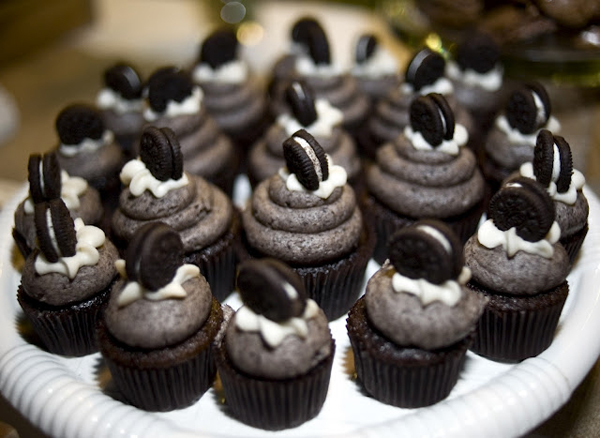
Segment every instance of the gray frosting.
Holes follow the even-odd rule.
[[[454,156],[436,150],[428,151],[419,151],[413,148],[405,136],[401,134],[393,144],[389,143],[378,149],[376,163],[367,168],[366,181],[369,192],[389,208],[397,213],[415,218],[428,217],[442,219],[463,213],[481,201],[484,193],[484,181],[478,168],[473,154],[468,148],[462,147],[458,155]]]
[[[118,298],[126,284],[126,280],[120,280],[113,289],[109,303],[105,313],[105,320],[108,329],[113,336],[122,342],[133,347],[152,349],[162,348],[179,343],[197,332],[207,319],[211,309],[212,297],[209,285],[202,275],[186,281],[183,285],[187,295],[183,298],[173,298],[155,301],[142,298],[122,307],[118,306]]]
[[[308,321],[308,335],[304,339],[294,335],[288,335],[278,347],[272,349],[264,342],[259,332],[243,332],[236,327],[234,314],[227,328],[224,342],[229,356],[236,368],[253,376],[274,379],[281,379],[292,378],[306,373],[331,354],[331,336],[327,319],[320,308],[318,314]]]
[[[510,170],[518,170],[521,164],[533,161],[534,148],[535,144],[523,143],[513,143],[509,142],[508,138],[504,132],[494,125],[489,133],[485,143],[485,150],[487,155],[494,161],[501,166]]]
[[[65,170],[71,176],[79,176],[89,181],[113,175],[117,175],[123,163],[122,148],[115,142],[103,146],[93,152],[83,151],[71,157],[66,156],[61,153],[59,148],[57,155],[61,169]]]
[[[489,249],[480,244],[475,233],[467,242],[464,249],[465,263],[472,271],[472,279],[484,287],[496,292],[520,296],[533,295],[553,288],[564,282],[569,272],[569,258],[563,247],[558,243],[553,245],[554,255],[549,259],[522,251],[518,251],[512,258],[508,257],[505,250],[500,246]]]
[[[392,276],[396,271],[391,265],[386,264],[369,279],[365,295],[367,315],[370,322],[388,338],[399,346],[414,346],[425,349],[435,349],[451,345],[467,336],[474,328],[485,306],[485,299],[466,288],[462,286],[462,296],[456,305],[452,306],[436,301],[424,306],[418,297],[410,293],[393,291],[392,282]]]
[[[567,236],[577,232],[584,228],[588,221],[589,209],[588,202],[581,190],[577,192],[577,198],[575,204],[571,205],[558,201],[554,201],[556,214],[555,219],[558,223],[561,229],[561,237]]]
[[[258,184],[248,205],[242,213],[243,226],[250,245],[265,254],[291,263],[304,264],[314,264],[326,262],[342,257],[356,247],[363,227],[362,215],[357,205],[354,192],[347,184],[341,188],[337,188],[328,199],[324,200],[310,193],[289,191],[278,174]]]
[[[233,207],[229,198],[218,188],[200,177],[188,175],[189,181],[188,185],[170,192],[162,198],[155,198],[148,190],[138,197],[131,195],[129,188],[125,188],[120,195],[119,207],[115,212],[112,219],[112,230],[120,239],[130,240],[136,230],[147,222],[160,221],[169,225],[179,232],[186,252],[191,252],[203,249],[219,239],[228,229],[233,216]]]
[[[133,135],[140,133],[141,129],[145,122],[141,111],[132,111],[121,113],[109,108],[101,111],[101,115],[106,127],[112,131],[116,136]]]
[[[85,300],[106,289],[111,283],[117,274],[114,264],[118,257],[118,252],[114,245],[107,239],[99,249],[99,262],[95,265],[81,267],[74,279],[58,273],[49,273],[40,276],[36,273],[34,263],[40,251],[36,250],[26,259],[23,269],[21,282],[24,292],[34,299],[52,306],[61,306]]]
[[[377,101],[386,97],[394,90],[398,88],[401,82],[401,76],[397,75],[388,75],[384,76],[378,77],[355,76],[359,86],[373,101]]]

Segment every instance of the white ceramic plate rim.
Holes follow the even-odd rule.
[[[346,370],[349,354],[344,318],[334,321],[330,326],[338,344],[327,402],[318,417],[297,428],[275,433],[285,437],[324,436],[401,436],[494,437],[518,436],[526,433],[549,417],[565,403],[596,361],[600,352],[600,259],[600,227],[595,226],[600,214],[600,200],[586,187],[584,191],[590,203],[590,229],[580,257],[569,277],[571,289],[553,344],[540,355],[517,364],[498,364],[469,353],[465,369],[456,387],[447,399],[431,407],[412,410],[400,409],[384,405],[362,394]],[[11,264],[13,211],[26,192],[26,186],[5,206],[0,217],[0,390],[10,403],[44,432],[53,436],[77,437],[152,436],[207,436],[216,437],[263,436],[266,432],[246,426],[227,416],[212,389],[192,407],[168,413],[148,413],[124,404],[116,399],[98,375],[99,354],[78,358],[64,358],[50,354],[25,341],[18,331],[16,321],[20,311],[16,298],[19,275]],[[234,295],[229,301],[233,306],[239,305]],[[378,267],[372,261],[368,274]]]

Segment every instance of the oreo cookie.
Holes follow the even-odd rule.
[[[356,64],[362,64],[368,61],[372,56],[374,54],[378,44],[377,39],[373,34],[365,34],[360,36],[356,44],[355,51],[355,60]]]
[[[545,89],[540,83],[534,82],[522,85],[510,95],[505,111],[506,117],[511,127],[519,131],[524,134],[531,134],[542,127],[546,125],[550,117],[551,111],[551,106],[549,97]]]
[[[308,46],[309,37],[308,39],[309,30],[314,27],[322,29],[320,24],[315,18],[308,16],[301,18],[295,22],[292,28],[291,33],[291,37],[294,42],[301,45]]]
[[[319,27],[311,27],[308,29],[307,42],[309,54],[315,65],[329,65],[331,62],[330,49],[327,37],[323,29]]]
[[[303,81],[293,81],[285,88],[285,98],[292,111],[293,115],[300,124],[306,127],[314,123],[317,118],[317,114],[315,106],[315,99],[312,91]]]
[[[72,104],[63,109],[58,115],[55,124],[58,135],[62,144],[67,145],[79,145],[84,139],[100,140],[105,130],[104,123],[100,114],[96,109],[89,105],[83,104]]]
[[[570,187],[573,170],[573,163],[571,150],[569,145],[563,137],[559,136],[553,136],[551,132],[543,128],[538,135],[534,151],[533,166],[533,170],[537,181],[547,188],[553,180],[556,184],[558,193],[565,193]],[[557,176],[554,175],[555,160],[558,158],[559,167]],[[555,158],[555,145],[559,156]]]
[[[410,123],[413,130],[421,133],[425,140],[433,147],[438,146],[445,140],[451,140],[454,135],[455,121],[453,112],[443,95],[435,93],[431,93],[424,96],[419,96],[412,101],[410,107]]]
[[[424,48],[417,52],[409,63],[405,72],[405,81],[413,86],[414,90],[417,91],[426,86],[433,84],[444,75],[445,65],[446,63],[443,57],[438,53],[433,51],[428,48]]]
[[[489,34],[478,32],[473,32],[466,37],[457,48],[456,57],[456,62],[463,71],[469,69],[481,74],[489,73],[498,63],[500,59],[500,48],[493,38]]]
[[[409,226],[402,228],[394,233],[388,240],[389,259],[397,272],[406,277],[413,279],[424,279],[433,284],[441,284],[448,280],[456,279],[461,273],[464,263],[462,244],[454,232],[442,222],[434,220],[421,220]]]
[[[45,257],[50,263],[57,263],[61,257],[73,257],[76,253],[77,238],[73,220],[67,207],[62,199],[59,198],[48,201],[35,204],[34,209],[34,220],[39,249]]]
[[[194,85],[189,75],[177,69],[173,68],[165,67],[154,73],[151,77],[148,82],[147,94],[148,102],[152,110],[157,113],[163,113],[166,109],[169,102],[172,101],[180,103],[192,95]]]
[[[532,179],[519,177],[510,180],[491,198],[489,206],[489,216],[493,221],[496,227],[502,231],[506,231],[514,227],[518,235],[525,240],[535,242],[544,238],[550,229],[555,219],[555,207],[553,202],[543,185]]]
[[[237,52],[239,43],[234,30],[229,28],[223,28],[215,31],[208,36],[204,41],[201,48],[199,59],[200,63],[207,63],[212,69],[216,69],[227,63],[234,61],[237,56]]]
[[[127,100],[135,100],[141,98],[143,86],[140,76],[133,66],[125,63],[117,63],[105,71],[103,76],[105,85],[112,90],[118,93],[122,97]]]
[[[170,179],[177,180],[181,178],[183,174],[183,156],[178,139],[173,131],[169,127],[161,128],[150,126],[143,130],[140,142],[140,157],[155,178],[161,181],[166,181]]]
[[[283,143],[284,158],[289,172],[295,174],[299,182],[308,190],[313,191],[318,189],[321,182],[327,180],[329,176],[328,162],[325,152],[315,138],[305,130],[301,129],[295,133]]]
[[[43,155],[37,154],[30,155],[28,163],[28,173],[29,189],[30,195],[34,204],[48,200],[60,198],[62,186],[60,166],[56,152],[51,152]]]
[[[298,317],[303,314],[308,296],[303,283],[299,275],[283,262],[269,258],[247,260],[240,265],[237,280],[237,287],[243,302],[254,312],[276,322],[282,322],[294,317]]]
[[[150,291],[155,291],[165,286],[171,282],[178,269],[184,262],[184,248],[179,233],[169,226],[161,222],[152,222],[144,225],[136,231],[128,245],[125,256],[127,277],[131,281],[136,281]]]

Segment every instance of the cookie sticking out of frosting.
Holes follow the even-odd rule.
[[[200,51],[199,62],[202,63],[207,63],[211,68],[216,69],[226,64],[235,60],[237,56],[237,52],[239,44],[234,30],[229,28],[223,28],[215,31],[206,38],[203,43]]]
[[[551,114],[551,108],[550,99],[544,87],[540,83],[532,82],[523,85],[512,93],[508,101],[506,108],[506,117],[510,126],[524,134],[532,134],[547,124]]]
[[[315,105],[315,99],[312,91],[303,81],[293,81],[286,87],[285,94],[285,98],[293,113],[295,118],[302,126],[307,127],[314,123],[318,117]]]
[[[78,145],[87,139],[97,141],[101,139],[105,131],[105,126],[100,114],[95,108],[85,104],[72,104],[63,109],[56,118],[55,126],[62,145]]]
[[[30,195],[34,204],[59,198],[61,197],[62,182],[61,177],[61,169],[58,160],[58,155],[54,152],[50,152],[43,155],[39,154],[34,154],[30,155],[28,165],[28,173],[29,189]]]
[[[289,172],[295,174],[299,182],[308,190],[314,191],[318,189],[321,182],[327,180],[329,176],[329,170],[327,158],[323,149],[313,136],[305,130],[299,130],[291,137],[286,140],[283,144],[283,150],[287,168]]]
[[[148,100],[151,109],[156,113],[164,113],[170,101],[180,103],[192,95],[193,91],[194,85],[190,77],[184,72],[172,67],[165,67],[155,72],[149,79],[147,88]]]
[[[263,316],[275,322],[282,322],[294,317],[300,317],[304,312],[308,296],[303,283],[298,274],[284,263],[272,258],[249,260],[240,265],[237,280],[237,286],[242,300],[255,314]]]
[[[533,179],[522,177],[511,179],[490,199],[489,216],[498,230],[506,231],[514,227],[517,235],[528,242],[536,242],[544,238],[548,233],[553,225],[555,218],[555,208],[554,203],[543,186]]]
[[[103,76],[104,82],[107,87],[120,95],[123,99],[130,100],[136,100],[141,98],[143,86],[141,78],[139,74],[133,66],[123,62],[119,62],[106,70]]]
[[[77,237],[74,222],[63,200],[59,198],[36,204],[34,212],[34,219],[39,248],[42,253],[51,264],[57,262],[60,258],[73,256],[76,252]]]
[[[443,57],[438,53],[433,51],[428,48],[424,48],[417,52],[409,63],[405,72],[405,81],[413,86],[414,90],[417,91],[426,86],[434,84],[439,79],[443,77],[446,63]]]
[[[356,44],[355,51],[355,60],[356,64],[362,64],[368,61],[372,57],[376,50],[378,45],[377,38],[372,34],[362,34],[359,38]]]
[[[310,29],[314,27],[322,29],[320,24],[315,18],[310,16],[306,16],[301,18],[295,22],[291,30],[291,37],[293,42],[300,45],[304,46],[308,46],[309,37],[308,36]]]
[[[410,121],[412,129],[417,132],[420,132],[424,139],[433,147],[441,145],[444,140],[450,140],[454,137],[455,122],[454,115],[449,105],[442,94],[432,93],[425,96],[421,96],[413,100],[410,107]]]
[[[173,131],[169,128],[158,128],[151,126],[144,129],[140,142],[140,158],[145,164],[155,178],[161,181],[166,181],[170,179],[179,180],[183,174],[183,156],[178,139]]]
[[[500,59],[500,48],[493,38],[488,34],[479,32],[475,32],[470,34],[459,44],[456,55],[456,61],[462,70],[472,70],[480,74],[484,74],[490,72],[497,66]]]
[[[549,130],[543,129],[538,135],[534,151],[533,166],[533,170],[536,180],[545,187],[548,187],[553,181],[556,185],[556,191],[559,193],[564,193],[568,191],[570,186],[573,173],[573,163],[571,149],[569,145],[563,137],[559,136],[553,136]]]
[[[330,46],[324,30],[320,27],[313,26],[308,29],[307,35],[307,39],[309,54],[315,65],[330,65],[331,63]]]

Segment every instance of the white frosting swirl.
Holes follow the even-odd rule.
[[[61,197],[69,211],[75,211],[79,209],[80,205],[80,196],[85,193],[88,188],[88,184],[86,180],[80,177],[71,176],[65,171],[61,169]],[[34,214],[34,203],[29,195],[24,202],[24,210],[26,214]]]
[[[119,93],[110,88],[106,87],[106,88],[101,89],[97,96],[96,101],[98,107],[105,110],[110,108],[120,115],[133,112],[141,112],[143,108],[143,99],[131,99],[131,100],[123,98]]]
[[[288,190],[293,191],[297,191],[311,193],[323,199],[327,199],[333,192],[336,188],[345,186],[347,179],[347,172],[342,166],[332,165],[329,155],[326,155],[329,166],[329,175],[328,179],[324,181],[320,181],[318,189],[313,191],[307,190],[298,180],[296,175],[288,171],[287,167],[283,167],[279,169],[279,175],[284,181]]]
[[[307,321],[313,318],[317,315],[319,310],[318,305],[311,299],[307,299],[306,306],[303,315],[299,317],[293,317],[281,322],[276,322],[269,319],[262,315],[258,315],[246,306],[242,306],[237,312],[235,316],[236,327],[240,330],[246,332],[259,332],[265,343],[272,348],[279,346],[286,337],[292,335],[305,339],[308,334],[308,326]]]
[[[503,69],[498,63],[491,70],[486,73],[479,73],[471,69],[462,70],[457,63],[453,61],[448,61],[446,68],[446,73],[448,77],[458,82],[459,81],[471,87],[478,87],[490,92],[493,92],[499,90],[503,82]]]
[[[328,78],[341,75],[343,73],[342,69],[338,66],[333,64],[315,64],[312,59],[308,56],[299,55],[296,59],[295,68],[298,73],[303,76],[314,76]]]
[[[173,118],[182,115],[196,114],[200,111],[203,98],[203,93],[199,86],[195,86],[192,90],[192,94],[181,102],[177,102],[172,100],[167,103],[166,110],[162,113],[156,113],[149,106],[144,112],[144,117],[146,121],[150,122],[154,121],[163,116],[169,118]]]
[[[300,129],[305,129],[314,136],[329,137],[332,135],[333,128],[341,124],[343,120],[343,112],[330,104],[326,99],[316,99],[315,106],[317,117],[313,123],[307,127],[302,126],[293,115],[285,113],[278,116],[277,123],[284,128],[287,135],[291,136]]]
[[[436,93],[444,95],[448,95],[453,94],[454,88],[451,82],[448,78],[442,77],[432,84],[423,87],[416,93],[419,95],[426,95],[432,93]],[[407,95],[411,95],[415,94],[415,90],[412,84],[404,82],[399,86],[402,92]]]
[[[505,115],[501,115],[496,118],[496,127],[505,133],[509,142],[515,144],[528,144],[532,147],[535,147],[538,134],[541,129],[547,129],[553,132],[558,132],[561,128],[560,124],[556,118],[551,115],[546,125],[538,130],[531,134],[523,134],[517,129],[513,129],[510,125]]]
[[[553,172],[552,180],[546,189],[553,200],[569,205],[574,205],[576,202],[578,194],[585,184],[585,176],[579,171],[573,168],[573,173],[571,177],[571,181],[568,190],[562,193],[558,193],[556,182],[557,178]],[[527,162],[522,165],[521,166],[519,171],[522,176],[536,180],[533,168],[533,163]],[[558,156],[555,152],[555,158]]]
[[[501,245],[506,252],[509,258],[514,256],[519,251],[523,251],[549,259],[553,256],[554,252],[553,244],[559,241],[561,232],[560,227],[557,222],[553,222],[552,226],[546,236],[541,240],[535,242],[531,242],[524,239],[517,235],[515,226],[505,231],[499,230],[495,225],[492,219],[489,219],[482,224],[477,233],[477,240],[484,246],[490,249],[496,248]]]
[[[425,306],[435,301],[441,302],[451,307],[458,303],[462,295],[462,286],[470,280],[471,276],[471,270],[464,266],[457,280],[448,280],[441,284],[437,285],[430,282],[424,279],[412,279],[404,276],[396,271],[392,277],[392,287],[395,293],[408,293],[414,295],[420,299],[421,303]]]
[[[180,299],[185,298],[187,294],[183,286],[185,282],[193,278],[200,276],[200,271],[197,266],[189,264],[184,264],[178,268],[174,277],[168,284],[156,290],[149,290],[135,281],[129,281],[122,290],[117,301],[119,309],[143,298],[152,301],[159,301],[169,299]],[[125,260],[120,259],[115,262],[115,266],[122,277],[125,278],[126,274],[125,268],[126,264]]]
[[[99,253],[97,249],[103,245],[106,239],[104,231],[94,226],[85,225],[82,219],[78,218],[74,220],[77,241],[76,248],[76,254],[70,257],[61,257],[56,263],[50,263],[42,253],[37,256],[34,265],[36,272],[40,275],[51,273],[57,273],[68,276],[72,280],[82,266],[93,266],[99,261]]]
[[[194,69],[192,73],[193,79],[196,83],[208,82],[229,83],[241,83],[247,80],[248,76],[248,67],[247,63],[241,60],[233,60],[214,69],[209,65],[205,63],[198,64]]]
[[[185,172],[183,172],[182,177],[176,180],[170,179],[165,181],[161,181],[155,178],[142,160],[138,159],[131,160],[127,163],[123,167],[120,173],[120,179],[123,184],[128,187],[132,195],[136,197],[142,195],[145,191],[149,191],[157,198],[162,198],[170,191],[184,186],[188,184],[189,180]]]
[[[404,134],[416,150],[425,150],[429,151],[436,150],[455,156],[460,153],[460,148],[466,145],[469,136],[465,127],[460,124],[456,124],[455,126],[453,138],[449,141],[444,139],[440,145],[435,147],[427,142],[419,131],[414,131],[410,125],[407,125],[404,130]]]
[[[384,76],[392,75],[397,73],[399,68],[399,64],[397,59],[391,52],[380,46],[378,46],[372,56],[368,58],[365,62],[359,64],[355,64],[352,69],[352,74],[359,77],[372,78],[380,78]]]
[[[59,146],[59,152],[63,155],[68,157],[72,157],[82,152],[93,152],[108,144],[112,143],[114,139],[114,135],[112,131],[109,130],[105,130],[100,139],[96,140],[90,138],[86,138],[76,145],[68,145],[61,143]]]

